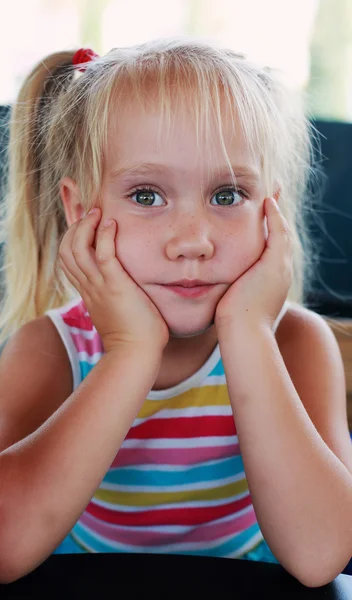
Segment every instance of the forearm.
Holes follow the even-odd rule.
[[[247,478],[259,524],[269,544],[279,561],[292,573],[316,568],[326,565],[327,578],[346,556],[346,564],[352,549],[352,529],[347,525],[352,523],[352,478],[347,469],[328,447],[317,432],[296,392],[272,332],[264,327],[261,332],[243,324],[219,333],[219,341],[226,374],[227,382]]]
[[[1,548],[0,563],[7,555],[10,564],[19,565],[26,571],[31,570],[50,554],[71,529],[90,500],[113,460],[156,378],[161,358],[149,349],[130,349],[122,348],[120,352],[105,355],[78,388],[50,418],[34,433],[6,450],[0,456],[1,500],[0,504],[1,522],[0,528]]]

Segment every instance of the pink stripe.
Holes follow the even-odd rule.
[[[212,447],[190,448],[185,449],[183,448],[166,449],[160,448],[155,449],[127,448],[121,448],[115,458],[111,466],[113,468],[130,465],[156,464],[175,465],[182,465],[195,464],[203,462],[231,456],[239,455],[240,451],[238,443],[227,446]]]
[[[87,352],[88,355],[91,356],[96,353],[103,353],[103,348],[102,344],[101,339],[97,333],[92,339],[87,339],[83,338],[80,334],[76,334],[71,332],[71,335],[75,346],[78,352]]]
[[[76,327],[88,331],[93,331],[93,326],[92,321],[89,314],[86,310],[83,301],[79,301],[76,305],[67,310],[63,310],[64,308],[63,306],[60,313],[64,321],[67,325],[71,327]]]
[[[169,544],[207,542],[240,532],[248,528],[257,522],[253,507],[248,513],[240,516],[235,516],[230,520],[220,523],[207,524],[196,528],[192,528],[189,532],[176,532],[148,531],[143,530],[137,531],[123,527],[109,524],[99,521],[87,513],[83,513],[79,521],[82,525],[86,526],[89,530],[105,538],[119,543],[140,546],[153,546]]]

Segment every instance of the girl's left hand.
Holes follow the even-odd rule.
[[[293,278],[293,257],[291,233],[286,220],[279,209],[278,205],[273,198],[266,198],[264,202],[264,210],[267,218],[268,236],[265,249],[258,260],[230,286],[217,305],[215,316],[215,323],[217,330],[227,327],[235,322],[241,324],[245,321],[256,324],[266,324],[272,329],[276,319],[287,297]]]

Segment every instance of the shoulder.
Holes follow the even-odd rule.
[[[30,351],[34,349],[40,353],[50,350],[49,355],[54,355],[58,357],[62,357],[66,355],[65,349],[57,329],[51,319],[47,315],[31,320],[18,329],[15,333],[13,333],[4,346],[4,350],[3,355],[6,356],[10,353],[24,351]]]
[[[302,374],[307,371],[311,376],[320,374],[322,367],[327,368],[329,372],[333,371],[338,380],[344,380],[344,367],[338,343],[332,329],[324,317],[313,311],[295,303],[290,303],[278,326],[276,333],[276,339],[280,350],[290,374],[296,375],[298,370]]]
[[[48,316],[42,316],[31,321],[25,324],[14,333],[5,344],[1,357],[1,366],[8,365],[11,369],[18,368],[19,363],[21,366],[21,375],[28,371],[28,377],[30,372],[37,373],[37,379],[45,377],[54,378],[54,381],[59,380],[66,383],[66,387],[72,391],[72,380],[70,363],[66,349],[58,332],[56,327]]]
[[[330,326],[325,317],[297,303],[290,302],[278,326],[276,333],[276,338],[280,348],[288,352],[297,344],[315,343],[316,341],[329,342],[336,347],[336,339]]]
[[[298,394],[306,410],[317,429],[330,448],[352,469],[352,459],[351,444],[348,429],[346,403],[346,380],[343,360],[338,342],[333,331],[326,318],[298,304],[290,303],[277,328],[276,339],[287,370]]]
[[[289,303],[288,307],[279,324],[276,333],[276,340],[286,364],[292,371],[297,366],[301,369],[306,358],[308,359],[307,365],[312,373],[324,367],[333,367],[337,376],[345,381],[344,365],[337,337],[335,332],[336,328],[329,324],[331,320],[297,303]],[[343,328],[342,323],[337,328]]]
[[[0,358],[0,387],[2,391],[0,401],[0,410],[2,417],[0,431],[0,451],[19,440],[38,428],[72,393],[72,378],[70,364],[66,350],[54,325],[46,315],[27,323],[12,335],[5,345]]]

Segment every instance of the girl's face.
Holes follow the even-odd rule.
[[[180,336],[196,335],[209,327],[213,320],[217,304],[231,284],[259,259],[265,245],[265,230],[263,209],[264,191],[259,162],[250,153],[237,126],[235,136],[231,131],[231,120],[223,123],[226,148],[237,180],[238,190],[234,189],[224,155],[217,135],[210,136],[212,147],[201,143],[199,152],[195,135],[194,122],[187,112],[181,110],[174,116],[172,132],[164,138],[158,134],[160,117],[154,108],[144,112],[132,100],[126,109],[118,112],[118,119],[113,121],[109,136],[102,191],[103,220],[112,216],[118,223],[116,246],[117,255],[124,268],[157,306],[173,335]],[[182,297],[164,285],[183,279],[198,279],[215,285],[198,297]]]

